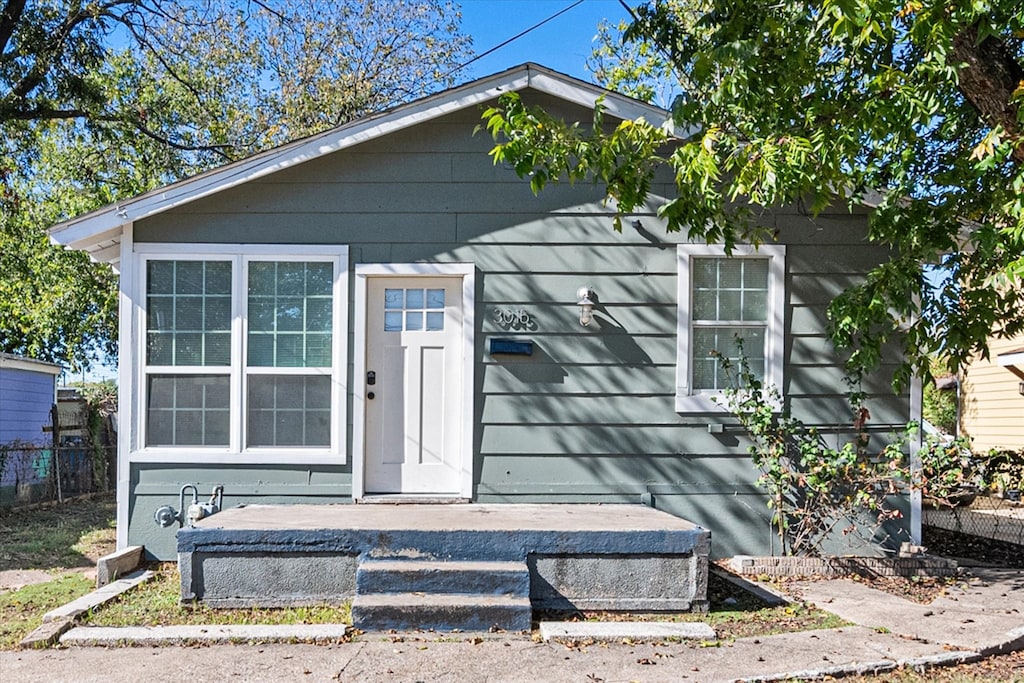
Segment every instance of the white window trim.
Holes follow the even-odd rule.
[[[474,460],[473,456],[475,395],[474,373],[475,341],[475,263],[389,263],[385,264],[355,264],[353,376],[357,385],[366,372],[366,314],[368,278],[386,276],[453,276],[462,278],[463,330],[462,385],[463,402],[462,411],[462,457],[460,477],[460,497],[472,498]],[[361,390],[353,394],[352,463],[352,495],[355,500],[361,500],[365,493],[365,431],[366,405]]]
[[[694,258],[721,257],[727,255],[722,245],[683,244],[677,247],[677,352],[675,409],[680,413],[726,413],[722,393],[692,393],[690,352],[692,287],[691,264]],[[785,337],[785,245],[762,245],[756,248],[748,245],[737,245],[732,252],[732,258],[769,257],[768,298],[764,382],[782,392]]]
[[[130,332],[131,344],[121,346],[130,350],[131,393],[129,450],[127,455],[130,462],[166,462],[208,464],[343,464],[347,462],[347,391],[349,287],[349,249],[347,245],[183,244],[164,243],[135,243],[132,252],[132,266],[127,278],[123,270],[124,290],[131,303]],[[250,260],[299,260],[332,262],[336,266],[333,287],[332,382],[331,443],[327,448],[261,447],[242,449],[245,407],[243,375],[245,371],[246,322],[243,317],[246,268]],[[229,447],[180,446],[145,447],[146,389],[146,323],[145,262],[155,257],[170,260],[230,260],[234,263],[233,276],[232,332],[231,365],[227,369],[231,378]],[[163,369],[175,374],[203,374],[208,368],[185,366],[170,366]],[[304,374],[320,374],[324,369],[314,369]]]

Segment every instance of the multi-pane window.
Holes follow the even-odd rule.
[[[785,276],[785,247],[778,245],[767,245],[756,249],[740,247],[727,257],[721,247],[702,245],[683,245],[678,248],[679,286],[676,407],[680,411],[717,409],[715,403],[708,398],[728,388],[735,378],[724,371],[720,358],[731,360],[734,367],[740,356],[740,347],[752,373],[764,381],[781,389],[782,373],[784,280]]]
[[[147,377],[148,415],[147,444],[153,446],[227,446],[229,442],[230,402],[230,379],[228,375],[185,375],[181,376],[152,374]]]
[[[329,367],[331,354],[332,296],[333,268],[331,263],[315,262],[291,262],[253,261],[248,264],[248,365],[256,367]]]
[[[146,349],[143,382],[145,447],[205,446],[237,452],[255,448],[328,448],[337,443],[338,394],[335,390],[340,365],[335,359],[337,313],[335,292],[347,261],[338,256],[271,259],[234,254],[204,259],[153,256],[143,261]]]
[[[692,392],[717,392],[727,388],[729,382],[716,353],[736,363],[740,358],[740,345],[753,374],[763,379],[765,360],[765,346],[768,317],[768,258],[694,258],[692,264],[692,306],[691,310]]]
[[[148,262],[146,272],[146,360],[150,373],[147,377],[147,446],[199,445],[204,446],[227,446],[229,442],[229,390],[231,351],[231,261],[160,260]]]
[[[333,264],[321,262],[294,262],[252,261],[248,263],[247,406],[249,446],[325,446],[330,444],[331,385],[330,378],[332,338]],[[305,374],[316,369],[318,374]]]
[[[323,376],[294,376],[250,375],[248,394],[248,445],[253,446],[327,446],[330,442],[330,417],[331,413],[330,378]]]

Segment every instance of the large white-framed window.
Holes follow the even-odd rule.
[[[345,461],[348,276],[348,247],[343,245],[201,245],[145,244],[135,244],[136,359],[133,460],[227,463],[340,463]]]
[[[716,355],[720,354],[734,361],[739,357],[737,338],[742,339],[743,352],[753,372],[768,385],[774,385],[781,391],[783,382],[785,279],[785,247],[781,245],[737,246],[729,256],[721,245],[679,245],[677,249],[678,265],[678,294],[676,412],[717,412],[725,410],[719,399],[730,382]]]

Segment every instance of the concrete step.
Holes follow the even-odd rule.
[[[352,620],[355,627],[364,631],[411,630],[420,630],[478,632],[497,628],[509,631],[523,631],[531,629],[532,612],[529,597],[406,593],[386,594],[357,595],[352,602]]]
[[[356,580],[356,590],[359,595],[420,592],[441,594],[529,596],[530,582],[529,571],[525,562],[459,561],[405,560],[365,560],[358,565]]]

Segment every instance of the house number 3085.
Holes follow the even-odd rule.
[[[522,310],[503,309],[495,308],[492,312],[492,320],[495,324],[504,329],[531,329],[535,326],[532,318],[526,311]]]

